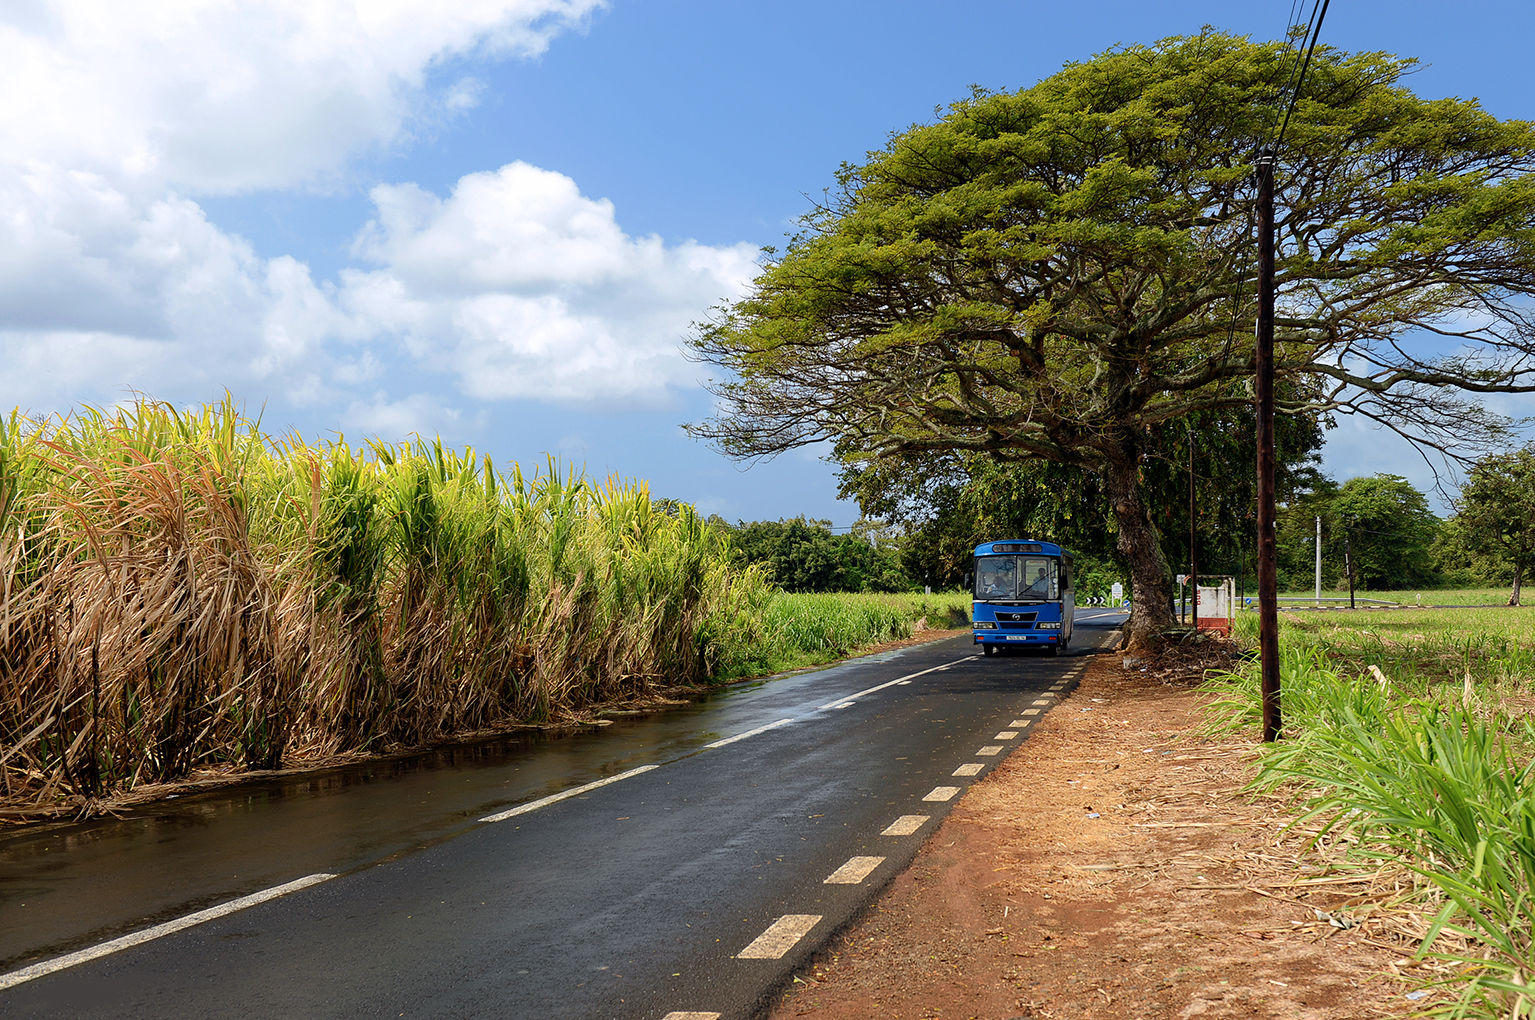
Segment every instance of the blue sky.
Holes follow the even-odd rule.
[[[0,9],[0,251],[0,405],[47,413],[122,400],[133,390],[182,404],[218,398],[227,388],[274,431],[400,439],[415,431],[534,466],[549,452],[602,476],[615,472],[734,520],[809,514],[849,525],[857,507],[836,502],[835,470],[808,450],[747,468],[684,436],[679,424],[708,415],[701,368],[679,354],[689,324],[746,287],[761,246],[779,244],[838,168],[977,85],[1016,89],[1113,45],[1215,28],[1276,38],[1290,18],[1291,3],[1117,2],[683,2],[679,0],[403,0],[144,3],[13,1]],[[1535,39],[1535,8],[1517,3],[1382,3],[1334,3],[1322,35],[1332,45],[1416,56],[1425,64],[1412,83],[1423,96],[1476,96],[1497,116],[1535,118],[1526,51]],[[1325,458],[1335,477],[1396,470],[1427,488],[1429,471],[1411,451],[1347,420],[1331,436]]]

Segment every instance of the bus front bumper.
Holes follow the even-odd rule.
[[[974,644],[1017,645],[1035,644],[1040,645],[1050,645],[1059,644],[1059,631],[1020,632],[1022,633],[985,631],[973,631]]]

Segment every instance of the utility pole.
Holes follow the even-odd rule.
[[[1350,610],[1355,609],[1354,567],[1351,554],[1351,529],[1346,523],[1345,528],[1345,557],[1346,573],[1348,578]]]
[[[1322,583],[1322,532],[1321,517],[1317,514],[1315,521],[1315,604],[1320,607]]]
[[[1275,292],[1274,211],[1274,151],[1266,148],[1258,156],[1258,308],[1255,353],[1255,378],[1257,430],[1257,482],[1258,580],[1263,740],[1274,742],[1281,736],[1282,724],[1277,629],[1277,558],[1275,524],[1274,381],[1273,346]]]
[[[1191,421],[1188,425],[1189,453],[1189,502],[1190,586],[1192,594],[1192,625],[1197,634],[1199,620],[1198,599],[1198,573],[1195,480],[1195,452]]]

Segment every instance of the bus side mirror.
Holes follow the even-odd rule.
[[[972,572],[967,572],[964,576],[964,582],[967,589],[973,590],[974,586],[974,576]]]

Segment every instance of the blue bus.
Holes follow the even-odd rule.
[[[988,656],[1005,647],[1042,648],[1053,654],[1068,646],[1072,631],[1073,596],[1071,575],[1073,557],[1058,544],[1034,540],[1006,539],[976,546],[974,557],[972,621],[974,640]]]

